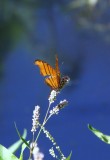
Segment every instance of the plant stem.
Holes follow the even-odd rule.
[[[46,122],[47,117],[51,104],[50,102],[49,105],[44,119],[43,124]]]
[[[39,136],[42,130],[42,129],[46,123],[47,122],[47,118],[48,114],[51,104],[50,102],[45,116],[45,117],[40,129],[37,135],[35,142],[37,142]]]

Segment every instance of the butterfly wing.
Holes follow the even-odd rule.
[[[58,58],[56,54],[56,61],[55,65],[56,69],[55,67],[56,73],[56,78],[58,87],[60,90],[60,81],[61,77],[59,67],[58,62]]]
[[[50,76],[51,77],[49,77],[45,79],[46,83],[50,86],[53,86],[51,88],[55,90],[59,90],[60,88],[60,72],[58,64],[58,58],[56,54],[55,70],[55,74]]]
[[[51,89],[56,90],[58,90],[58,85],[59,87],[58,82],[56,78],[56,75],[55,77],[53,76],[46,78],[45,81],[47,85],[51,87]]]
[[[59,84],[59,79],[57,73],[57,69],[55,69],[50,65],[46,62],[41,60],[36,60],[35,63],[36,66],[37,64],[40,70],[40,73],[44,76],[50,76],[46,78],[45,79],[46,84],[50,86],[51,88],[56,90],[57,88],[58,90]],[[56,65],[57,67],[55,68],[58,68],[58,61],[56,58]]]
[[[35,60],[35,65],[37,65],[39,67],[40,71],[40,73],[44,76],[48,76],[55,75],[56,74],[56,70],[54,68],[44,61],[40,60]]]
[[[56,64],[55,62],[56,72],[57,76],[60,76],[60,72],[58,64],[58,58],[56,54]]]

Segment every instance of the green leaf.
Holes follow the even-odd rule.
[[[30,148],[29,143],[21,136],[17,128],[16,124],[15,122],[15,127],[18,134],[18,135],[22,141],[22,143],[23,141],[30,150]]]
[[[0,144],[0,160],[20,160],[6,148]]]
[[[66,160],[70,160],[70,159],[72,155],[72,150],[70,154],[66,159]]]
[[[21,152],[19,160],[23,160],[23,153],[27,146],[24,142],[22,145],[22,147]]]
[[[108,144],[110,144],[110,136],[108,135],[103,134],[103,133],[98,130],[94,128],[90,125],[88,123],[88,127],[99,139]]]
[[[21,139],[19,140],[13,144],[8,148],[11,152],[11,153],[15,153],[15,152],[20,146],[23,142]],[[27,135],[27,130],[25,128],[22,136],[24,139],[25,139]]]

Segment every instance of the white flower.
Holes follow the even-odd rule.
[[[66,160],[66,157],[62,157],[61,160]]]
[[[54,109],[50,110],[50,115],[57,114],[58,114],[60,109],[64,108],[68,103],[68,101],[64,99],[63,101],[59,101],[61,102],[56,106],[52,108]]]
[[[50,150],[49,148],[49,152],[51,156],[55,158],[56,157],[55,153],[53,149],[53,146]]]
[[[59,104],[58,103],[58,108],[61,109],[65,107],[67,104],[68,106],[68,102],[65,98],[62,102],[61,100]]]
[[[35,108],[33,112],[33,114],[32,118],[33,116],[32,121],[32,127],[31,132],[34,132],[32,133],[36,132],[36,128],[37,129],[39,125],[38,126],[39,122],[40,110],[40,106],[36,105],[38,106],[35,106]]]
[[[54,103],[55,100],[57,95],[59,92],[58,92],[54,90],[52,90],[48,99],[50,104],[53,103]]]
[[[44,154],[40,152],[40,150],[38,146],[37,147],[37,143],[34,142],[30,144],[30,148],[32,149],[33,159],[34,160],[43,160],[44,156]]]
[[[52,110],[50,110],[50,114],[52,115],[53,114],[58,114],[59,113],[59,109],[57,105],[55,108],[54,106]]]

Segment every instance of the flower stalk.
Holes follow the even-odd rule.
[[[57,144],[55,140],[51,135],[45,128],[46,127],[44,127],[47,122],[52,116],[56,114],[57,116],[59,112],[59,111],[65,107],[68,103],[68,101],[64,99],[64,100],[59,102],[59,104],[58,104],[54,107],[51,109],[49,108],[51,108],[51,104],[54,103],[55,99],[56,101],[56,96],[57,96],[59,92],[58,92],[54,90],[52,91],[51,92],[51,93],[48,100],[49,100],[49,105],[47,109],[47,111],[42,124],[39,121],[40,112],[40,108],[39,106],[35,106],[35,108],[33,112],[32,125],[32,127],[31,132],[33,133],[33,137],[32,144],[35,144],[35,146],[32,145],[31,148],[31,153],[33,154],[39,137],[41,133],[42,130],[46,136],[52,143],[55,148],[58,152],[60,156],[60,159],[58,157],[55,153],[53,147],[49,150],[50,153],[52,157],[57,159],[61,160],[65,160],[66,158],[62,152],[60,148]],[[40,129],[37,135],[35,141],[34,138],[34,134],[37,130],[38,127],[40,127]]]

